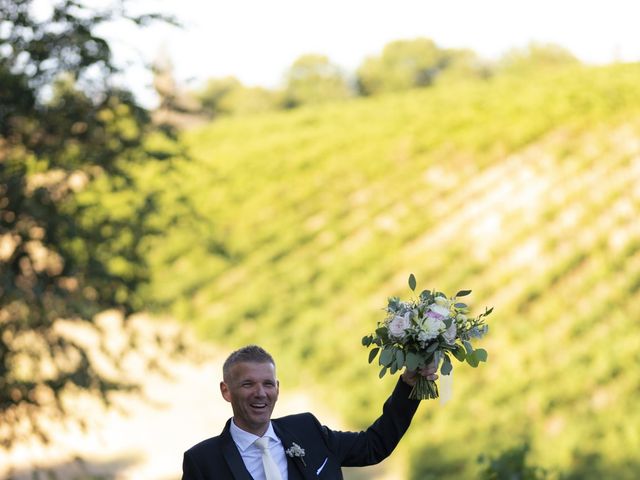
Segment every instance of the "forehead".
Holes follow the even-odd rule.
[[[247,379],[256,381],[269,380],[275,380],[275,366],[269,362],[238,362],[231,367],[230,372],[233,379],[238,381]]]

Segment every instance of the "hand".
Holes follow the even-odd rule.
[[[437,365],[433,362],[428,365],[417,370],[418,371],[406,369],[401,376],[404,382],[411,386],[415,386],[417,382],[419,376],[423,376],[429,380],[435,381],[438,377],[437,373]]]

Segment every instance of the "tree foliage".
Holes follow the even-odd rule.
[[[69,387],[91,390],[108,400],[108,391],[126,386],[108,377],[97,368],[88,347],[67,336],[59,327],[62,318],[92,325],[92,315],[105,308],[116,307],[126,314],[140,306],[134,291],[147,276],[141,254],[141,242],[149,230],[145,215],[153,209],[153,197],[132,194],[137,186],[127,172],[128,165],[149,157],[145,147],[150,129],[147,112],[138,106],[130,93],[112,84],[115,71],[108,43],[93,32],[97,26],[122,17],[143,26],[159,15],[128,16],[123,4],[100,11],[71,0],[56,1],[36,11],[32,0],[0,0],[0,158],[0,426],[0,442],[8,446],[41,406],[53,404],[58,413],[64,413],[62,394]],[[96,187],[118,196],[122,202],[118,209],[104,208],[97,197],[86,194]],[[34,421],[29,428],[39,432],[39,425]]]
[[[484,466],[479,476],[479,480],[543,480],[551,478],[551,474],[544,469],[538,466],[529,464],[527,457],[530,451],[530,446],[528,441],[520,445],[517,445],[499,453],[497,456],[489,456],[481,455],[478,460]]]
[[[287,107],[293,107],[308,104],[316,104],[330,101],[343,100],[353,95],[344,75],[338,67],[330,61],[327,56],[316,54],[305,54],[296,59],[285,75],[285,94]]]
[[[271,90],[263,87],[247,87],[234,76],[210,79],[201,90],[195,94],[200,103],[202,111],[212,118],[229,115],[261,113],[276,110],[296,107],[308,104],[315,104],[345,99],[351,97],[353,93],[343,72],[324,55],[306,54],[295,60],[284,76],[284,85],[282,89]]]
[[[564,48],[551,44],[531,44],[526,48],[509,50],[500,60],[489,60],[481,58],[471,49],[442,48],[429,38],[417,38],[393,41],[387,44],[379,55],[365,59],[355,73],[353,83],[349,78],[351,74],[345,73],[326,56],[319,54],[305,54],[299,57],[284,74],[284,84],[282,89],[271,89],[260,87],[247,87],[234,77],[212,78],[195,95],[200,103],[201,110],[210,118],[230,115],[260,113],[274,110],[295,108],[301,105],[343,100],[356,96],[369,96],[455,82],[484,80],[500,74],[530,75],[537,71],[578,64],[576,57]]]
[[[235,77],[230,76],[221,78],[213,78],[208,80],[203,88],[197,93],[197,97],[201,104],[202,110],[208,114],[212,118],[222,114],[231,113],[223,103],[226,98],[235,91],[243,87],[241,82]]]
[[[438,73],[446,67],[449,60],[447,52],[439,48],[432,40],[424,38],[418,38],[411,40],[402,40],[391,42],[385,46],[380,56],[367,58],[357,71],[357,78],[360,91],[365,95],[372,95],[386,92],[406,90],[411,88],[431,85]]]
[[[529,74],[533,72],[568,66],[576,66],[580,61],[568,50],[563,47],[553,44],[536,43],[534,42],[523,48],[515,48],[508,51],[498,62],[497,69],[498,73],[505,73],[523,75]]]
[[[227,77],[210,79],[201,90],[195,94],[200,103],[202,111],[211,118],[228,115],[258,113],[276,110],[282,108],[283,102],[281,93],[261,87],[248,87],[242,84],[237,78],[231,76]]]
[[[435,83],[442,84],[463,80],[464,81],[476,81],[490,78],[493,74],[493,66],[489,61],[481,59],[473,50],[467,49],[447,49],[443,52],[446,58],[446,64],[434,79]]]

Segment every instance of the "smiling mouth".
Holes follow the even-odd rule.
[[[265,403],[253,403],[249,405],[254,409],[263,410],[267,408],[267,404]]]

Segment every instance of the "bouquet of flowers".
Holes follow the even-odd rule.
[[[396,297],[389,298],[386,318],[378,323],[378,327],[373,334],[363,337],[362,342],[365,347],[373,346],[369,356],[369,364],[379,355],[379,363],[382,367],[379,375],[381,379],[387,372],[393,374],[405,367],[410,370],[416,370],[433,363],[438,367],[441,362],[440,374],[449,376],[453,369],[451,356],[474,367],[487,360],[487,350],[473,348],[471,341],[485,335],[488,329],[484,319],[492,312],[493,307],[475,317],[470,317],[468,305],[457,300],[470,294],[472,290],[461,290],[453,297],[447,297],[444,293],[433,290],[423,290],[415,300],[403,301]],[[408,398],[419,399],[437,398],[439,394],[436,382],[420,375]],[[416,278],[412,273],[409,277],[409,287],[415,294]]]

